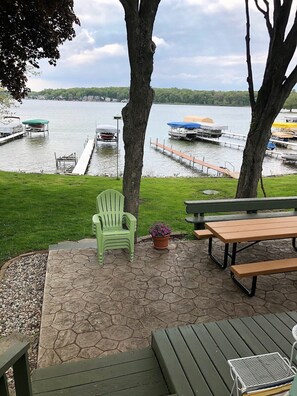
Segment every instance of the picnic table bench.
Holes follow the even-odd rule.
[[[292,197],[255,198],[226,199],[208,200],[185,201],[186,209],[186,213],[190,215],[186,217],[186,221],[194,224],[194,230],[204,230],[206,222],[223,221],[247,219],[265,218],[272,217],[285,217],[297,215],[297,196]],[[207,232],[208,238],[212,235]],[[203,235],[204,239],[207,236]]]
[[[250,263],[237,265],[233,265],[230,267],[231,277],[234,282],[249,296],[251,297],[255,295],[257,280],[257,276],[262,275],[266,275],[280,273],[297,271],[297,258],[291,258],[287,259],[283,259]],[[243,278],[246,277],[252,277],[252,283],[250,288],[243,284],[238,278]]]

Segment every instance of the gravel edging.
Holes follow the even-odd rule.
[[[30,368],[31,371],[37,367],[37,360],[42,307],[48,252],[44,252],[26,254],[11,260],[2,267],[0,273],[0,351],[17,340],[26,341],[31,343],[28,355]]]

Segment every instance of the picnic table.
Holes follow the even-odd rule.
[[[297,270],[297,258],[268,261],[235,265],[236,261],[237,253],[261,241],[292,238],[292,242],[293,248],[297,251],[296,245],[297,229],[297,219],[294,215],[290,217],[254,219],[248,220],[223,221],[207,223],[205,225],[206,229],[210,231],[214,237],[218,238],[225,244],[223,261],[214,256],[212,250],[212,241],[213,237],[209,238],[208,254],[223,270],[228,266],[229,258],[231,258],[231,277],[242,290],[250,296],[255,294],[257,278],[258,275],[263,275]],[[249,289],[237,279],[243,277],[252,277],[252,285]],[[248,243],[238,249],[238,243],[246,242]],[[232,244],[231,253],[229,249]]]

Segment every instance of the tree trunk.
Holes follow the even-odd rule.
[[[153,61],[155,46],[152,40],[152,34],[154,22],[160,0],[120,0],[125,10],[125,15],[130,66],[131,73],[130,80],[130,96],[128,104],[122,109],[122,115],[124,123],[123,132],[123,136],[125,151],[125,165],[123,179],[123,191],[125,198],[125,210],[133,214],[138,218],[139,199],[141,178],[142,174],[144,146],[146,129],[151,107],[153,102],[154,92],[150,85],[153,68]]]
[[[262,12],[265,18],[270,40],[268,53],[262,85],[259,91],[255,102],[252,100],[254,95],[250,95],[251,100],[252,118],[244,152],[240,175],[237,187],[236,198],[249,197],[256,197],[258,184],[261,175],[263,162],[268,141],[271,135],[271,128],[272,124],[282,108],[283,105],[297,81],[297,66],[293,64],[293,70],[287,78],[288,68],[295,52],[297,44],[297,12],[295,9],[295,16],[291,29],[287,26],[289,19],[292,4],[292,0],[284,0],[281,5],[278,1],[274,1],[274,12],[273,19],[274,25],[271,24],[269,17],[269,2],[264,2],[267,8],[263,9],[259,6],[259,2],[255,0],[258,10]],[[250,65],[251,60],[249,50],[249,45],[247,45],[248,81],[250,94],[253,86],[252,75]],[[246,40],[249,44],[249,25],[248,0],[246,0],[247,26],[247,33]]]

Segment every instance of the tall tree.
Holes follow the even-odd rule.
[[[50,64],[55,65],[59,55],[58,46],[66,40],[70,40],[75,36],[75,32],[73,28],[74,23],[79,24],[79,21],[75,15],[73,9],[73,0],[1,0],[0,7],[0,84],[7,89],[15,99],[20,100],[25,96],[28,91],[26,84],[27,80],[26,73],[29,64],[38,69],[38,60],[44,58],[48,58]]]
[[[123,192],[125,196],[125,210],[132,213],[138,218],[140,186],[142,171],[145,136],[147,124],[154,96],[154,92],[150,85],[153,68],[153,61],[155,49],[155,45],[152,39],[153,27],[158,7],[161,0],[120,0],[125,12],[125,16],[130,67],[130,80],[129,101],[122,111],[122,115],[124,123],[123,130],[123,137],[125,149],[125,163],[123,179]]]
[[[269,37],[269,46],[263,80],[256,98],[254,92],[250,43],[250,29],[249,0],[245,0],[247,23],[246,43],[248,72],[248,83],[252,115],[250,127],[244,152],[240,175],[238,183],[236,197],[255,197],[257,194],[257,188],[260,177],[261,179],[262,166],[266,148],[271,134],[271,127],[273,122],[280,111],[286,99],[297,82],[297,64],[294,65],[290,74],[288,70],[296,49],[297,43],[297,5],[295,0],[262,0],[260,6],[260,0],[254,0],[256,7],[264,16]],[[294,12],[292,23],[290,27],[290,14]],[[271,3],[273,3],[273,10],[271,10]],[[273,16],[271,19],[271,12]]]

